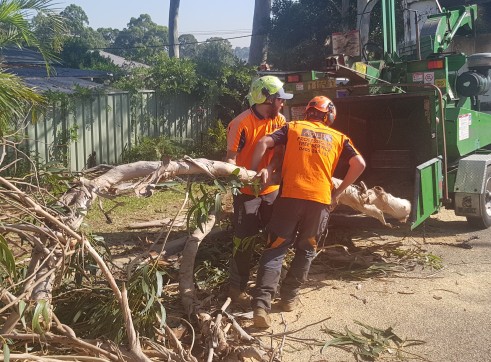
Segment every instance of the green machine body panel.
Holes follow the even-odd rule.
[[[464,156],[472,153],[486,146],[491,144],[491,115],[481,112],[475,111],[468,108],[463,107],[459,108],[447,108],[446,117],[446,129],[447,151],[447,156],[450,162],[455,161]]]
[[[421,49],[422,57],[425,58],[430,55],[444,52],[449,46],[452,40],[458,31],[470,33],[474,28],[474,22],[477,17],[477,5],[466,5],[434,15],[430,15],[425,22],[421,30]]]
[[[439,210],[441,205],[442,191],[442,163],[441,158],[434,158],[416,167],[414,194],[412,205],[411,226],[411,230],[418,226],[431,215]]]

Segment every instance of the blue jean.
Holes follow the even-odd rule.
[[[318,240],[327,227],[329,216],[328,205],[307,200],[280,197],[275,201],[271,222],[267,225],[268,239],[268,247],[264,250],[259,263],[256,285],[253,294],[252,306],[270,310],[272,300],[276,292],[280,278],[283,260],[290,246],[295,246],[295,255],[281,287],[280,294],[281,299],[286,302],[293,301],[297,296],[301,285],[306,281],[312,260],[315,256]]]

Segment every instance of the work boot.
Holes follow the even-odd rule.
[[[238,304],[241,308],[245,309],[249,309],[251,306],[251,302],[252,298],[249,294],[244,291],[239,290],[241,289],[233,288],[233,287],[229,289],[229,293],[228,294],[232,301],[234,303]]]
[[[254,327],[259,328],[267,328],[271,327],[271,320],[266,310],[262,308],[258,307],[254,309],[253,313],[253,317]]]
[[[292,311],[298,306],[299,300],[298,298],[294,298],[296,299],[288,300],[289,301],[284,300],[280,300],[279,304],[278,302],[278,307],[283,311],[287,312],[291,312]]]

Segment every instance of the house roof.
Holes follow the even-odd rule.
[[[147,68],[151,67],[146,64],[126,59],[126,58],[110,53],[103,51],[98,50],[100,51],[98,51],[101,56],[106,58],[112,61],[115,65],[120,67],[123,68],[136,68],[138,67]]]
[[[113,75],[111,73],[106,71],[90,70],[70,68],[66,68],[59,66],[51,66],[49,77],[72,77],[86,79],[105,79],[110,77]],[[30,65],[18,66],[7,64],[8,68],[5,69],[6,72],[14,74],[20,77],[48,77],[47,69],[45,65]]]
[[[21,66],[26,64],[31,65],[45,65],[45,61],[41,53],[37,51],[31,50],[26,48],[10,47],[2,47],[0,50],[0,59],[2,63],[10,65],[10,66],[17,65]],[[59,64],[59,62],[51,62],[51,64]]]
[[[76,88],[81,87],[89,89],[100,89],[105,88],[104,84],[101,84],[74,77],[51,77],[47,78],[27,77],[22,77],[22,79],[26,85],[34,89],[40,93],[48,91],[58,92],[67,94],[71,94],[76,93]]]
[[[29,86],[36,89],[38,92],[51,91],[55,91],[69,94],[76,92],[77,86],[90,89],[101,88],[105,87],[101,82],[97,83],[93,82],[94,78],[100,81],[110,78],[113,74],[105,71],[65,68],[58,62],[50,62],[49,75],[46,66],[45,60],[39,52],[23,48],[8,48],[0,48],[0,59],[3,70],[5,72],[17,75]]]

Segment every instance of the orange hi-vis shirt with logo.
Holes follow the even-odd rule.
[[[341,157],[347,161],[351,158],[359,154],[347,136],[340,132],[327,126],[321,122],[315,122],[300,120],[290,122],[280,130],[271,135],[276,145],[281,144],[286,144],[285,156],[283,161],[282,176],[281,197],[296,198],[314,201],[325,204],[331,204],[332,175]]]
[[[230,122],[227,131],[227,149],[237,153],[236,160],[236,165],[250,169],[252,158],[256,144],[263,136],[268,135],[279,129],[285,125],[286,121],[284,116],[280,114],[272,119],[262,119],[260,115],[250,108],[239,115]],[[267,166],[270,162],[273,156],[274,151],[271,149],[266,152],[259,164],[258,169],[259,170]],[[260,195],[268,194],[278,189],[280,185],[271,185],[260,191]],[[255,195],[253,191],[250,187],[243,187],[240,192],[251,195]]]

